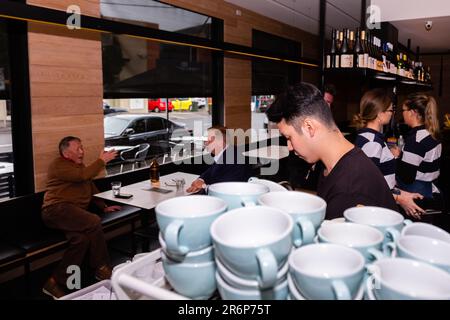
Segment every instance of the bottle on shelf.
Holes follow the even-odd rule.
[[[356,32],[356,36],[354,50],[354,62],[353,64],[355,68],[364,68],[364,54],[363,47],[361,41],[361,34],[358,27]]]
[[[160,174],[159,169],[159,165],[156,158],[154,158],[150,166],[150,180],[152,185],[157,185],[159,184]]]
[[[353,68],[353,53],[350,49],[349,44],[349,37],[350,33],[348,29],[345,29],[343,36],[343,40],[342,45],[340,52],[340,67],[343,68]]]
[[[336,31],[334,28],[332,31],[332,36],[331,47],[329,52],[326,57],[325,66],[327,68],[336,68],[336,55],[337,51],[336,42]]]

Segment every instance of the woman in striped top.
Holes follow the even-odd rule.
[[[385,90],[379,89],[375,89],[365,93],[360,102],[360,113],[354,116],[353,123],[359,129],[355,144],[358,147],[367,155],[382,172],[389,187],[393,192],[393,196],[396,201],[405,211],[409,215],[415,216],[416,218],[420,217],[417,212],[424,212],[413,200],[422,198],[421,194],[407,192],[403,190],[396,189],[396,160],[393,154],[386,144],[384,136],[382,132],[383,126],[389,123],[394,112],[391,98]]]
[[[438,110],[436,101],[433,97],[423,93],[415,93],[408,96],[402,107],[402,113],[405,123],[412,128],[405,140],[405,144],[402,151],[398,151],[398,155],[400,160],[397,166],[396,177],[398,185],[405,190],[422,194],[429,205],[430,208],[441,209],[441,196],[438,189],[434,183],[438,178],[440,174],[440,160],[442,149],[442,144],[438,141],[439,135],[439,131]]]

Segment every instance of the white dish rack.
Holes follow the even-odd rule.
[[[118,300],[187,300],[190,299],[175,292],[166,279],[162,265],[161,256],[161,248],[144,255],[142,253],[139,258],[127,263],[122,267],[114,271],[111,280],[113,289]]]

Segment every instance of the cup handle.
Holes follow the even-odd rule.
[[[183,227],[184,223],[180,220],[176,220],[172,222],[166,227],[166,228],[164,232],[164,238],[166,242],[168,252],[171,253],[177,254],[184,255],[188,252],[188,248],[184,246],[179,246],[179,242],[178,240],[180,231]]]
[[[368,249],[368,251],[370,257],[370,261],[373,262],[381,259],[385,257],[384,253],[384,249],[382,253],[380,250],[372,248]]]
[[[385,236],[386,238],[387,236],[391,243],[392,242],[396,243],[400,235],[399,231],[393,228],[387,228],[385,234]]]
[[[374,295],[372,285],[373,280],[373,276],[368,276],[365,282],[365,289],[368,299],[373,301],[376,300],[377,300]]]
[[[347,286],[343,281],[339,280],[335,280],[331,282],[332,286],[332,289],[334,293],[337,300],[351,300],[351,297],[350,292]]]
[[[270,250],[266,249],[260,249],[256,254],[257,259],[260,271],[259,285],[261,289],[266,289],[272,287],[276,284],[277,280],[277,275],[278,269],[277,262],[274,256]]]
[[[383,244],[383,252],[385,256],[391,257],[395,257],[396,255],[396,246],[394,242],[389,242],[385,244]]]
[[[309,220],[305,220],[297,219],[295,228],[299,228],[298,229],[300,233],[300,237],[298,239],[294,239],[294,245],[295,247],[299,247],[304,244],[307,244],[313,242],[315,234],[315,230],[313,225]]]

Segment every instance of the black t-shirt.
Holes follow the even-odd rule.
[[[345,210],[358,205],[383,207],[397,211],[399,211],[388,185],[381,172],[365,154],[360,149],[355,147],[344,155],[338,162],[326,178],[322,172],[320,175],[317,195],[321,197],[327,202],[326,219],[332,219],[342,217]]]

